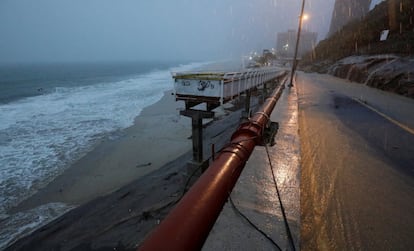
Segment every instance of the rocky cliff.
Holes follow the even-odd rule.
[[[380,89],[397,93],[409,97],[414,98],[414,58],[406,57],[401,57],[394,55],[375,55],[371,56],[351,56],[338,61],[327,68],[327,72],[332,75]]]
[[[320,42],[316,47],[313,52],[306,56],[300,65],[303,70],[322,73],[327,73],[384,90],[395,92],[399,94],[414,98],[414,0],[389,0],[381,3],[366,15],[364,19],[352,22],[346,25],[330,37]],[[389,32],[387,39],[383,40],[380,39],[381,34],[385,29]]]

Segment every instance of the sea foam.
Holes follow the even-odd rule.
[[[95,144],[112,133],[133,125],[135,117],[146,107],[158,101],[165,91],[172,89],[171,71],[183,71],[202,66],[202,63],[195,63],[167,70],[154,71],[131,78],[115,82],[73,87],[57,87],[54,92],[23,99],[0,106],[0,220],[5,224],[10,216],[7,211],[48,183],[61,173],[75,161],[92,149]],[[0,239],[3,245],[8,238],[6,233],[0,233]],[[36,225],[40,225],[43,221],[38,219]],[[11,238],[16,233],[8,233]]]

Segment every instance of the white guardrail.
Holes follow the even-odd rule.
[[[174,85],[176,100],[215,100],[222,104],[226,101],[248,90],[261,85],[273,79],[284,75],[286,71],[279,68],[271,67],[261,67],[263,68],[246,69],[245,71],[235,72],[190,72],[172,73],[172,77],[174,78]]]

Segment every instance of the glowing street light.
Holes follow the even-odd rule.
[[[292,65],[291,75],[290,82],[288,86],[288,87],[292,87],[293,85],[293,77],[296,70],[297,64],[297,56],[300,39],[300,35],[302,26],[302,21],[307,19],[308,17],[308,15],[304,15],[304,12],[305,0],[302,0],[301,12],[299,18],[299,23],[297,35],[297,39],[295,47],[295,51],[293,60]]]
[[[307,21],[310,19],[310,15],[306,13],[302,15],[301,21],[303,22],[302,24],[302,26],[303,24],[305,31],[308,23]]]

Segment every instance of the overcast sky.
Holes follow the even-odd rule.
[[[84,61],[137,60],[208,60],[238,58],[254,50],[260,52],[264,49],[275,47],[277,33],[291,29],[297,29],[301,0],[0,0],[0,62],[37,61]],[[324,39],[328,30],[333,8],[334,0],[307,0],[305,10],[310,16],[303,28],[320,33],[317,39]]]

